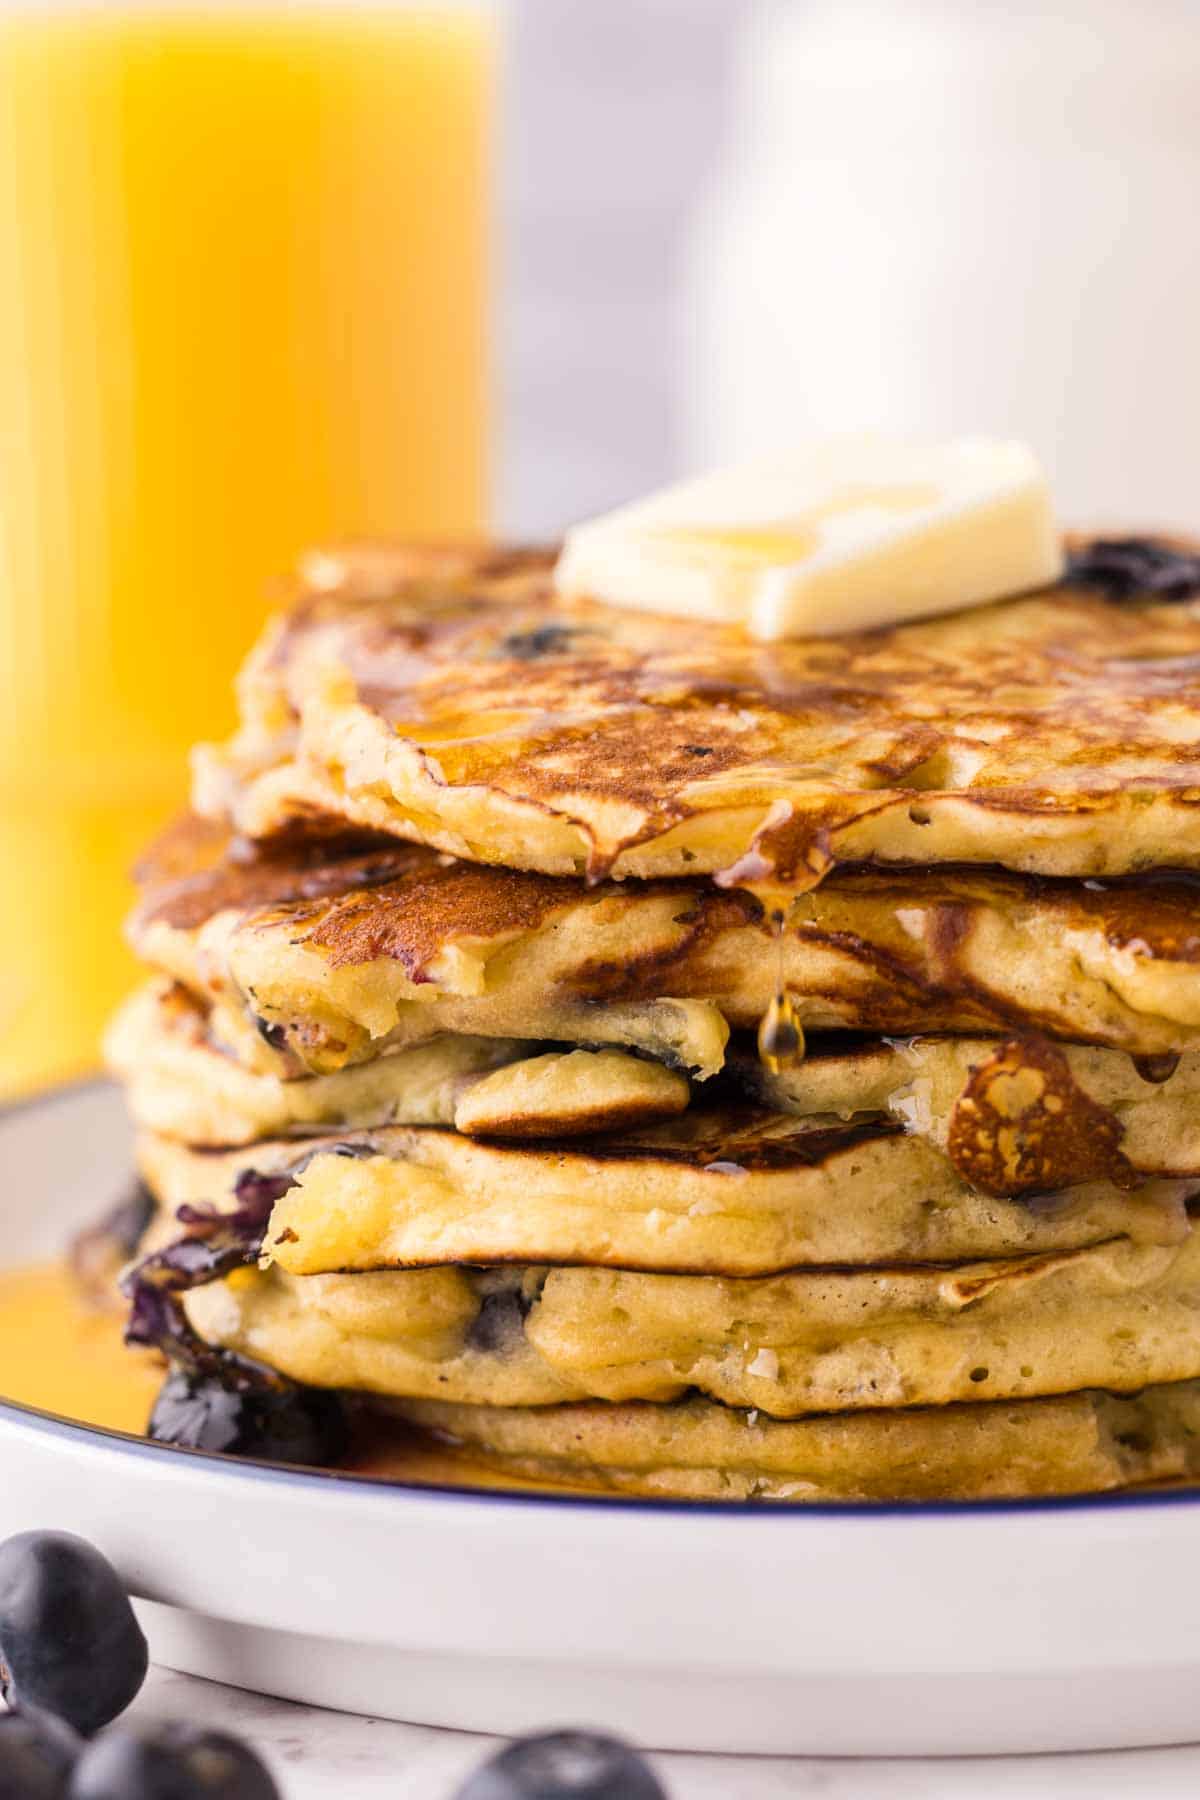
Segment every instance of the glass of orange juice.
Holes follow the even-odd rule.
[[[197,5],[111,0],[106,4],[19,4],[0,12],[0,1093],[71,1075],[93,1064],[101,1021],[133,973],[119,942],[128,866],[140,843],[185,797],[187,746],[230,725],[232,675],[266,609],[269,580],[310,539],[375,532],[447,533],[479,529],[484,507],[485,263],[493,19],[488,7],[298,3]]]

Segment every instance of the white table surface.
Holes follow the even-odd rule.
[[[1193,1800],[1200,1791],[1200,1746],[1054,1757],[882,1761],[665,1755],[651,1758],[671,1800],[784,1800],[793,1796],[821,1796],[823,1800],[1050,1800]],[[496,1740],[418,1726],[406,1726],[319,1711],[253,1695],[162,1670],[153,1670],[133,1716],[181,1717],[234,1731],[250,1740],[270,1763],[288,1800],[453,1800],[456,1789]]]

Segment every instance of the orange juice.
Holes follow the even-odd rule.
[[[129,853],[184,795],[186,746],[231,724],[231,677],[265,612],[268,579],[313,538],[377,531],[435,533],[480,527],[484,476],[484,269],[491,36],[486,8],[281,4],[277,6],[23,5],[0,11],[0,1091],[73,1072],[93,1061],[97,1028],[132,971],[117,944]]]

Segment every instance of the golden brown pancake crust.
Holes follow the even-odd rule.
[[[1075,1080],[1065,1054],[1046,1040],[1029,1036],[1000,1044],[974,1068],[951,1117],[947,1154],[964,1178],[987,1194],[1059,1189],[1072,1182],[1106,1178],[1121,1187],[1134,1185],[1138,1177],[1121,1150],[1122,1126],[1113,1112],[1093,1100]]]
[[[261,915],[256,922],[269,927],[273,908],[285,909],[289,932],[322,951],[332,967],[354,966],[382,959],[398,962],[413,980],[421,980],[430,961],[453,939],[485,938],[499,931],[533,931],[561,906],[586,898],[580,884],[530,872],[483,867],[444,856],[422,845],[333,830],[329,819],[255,844],[230,833],[224,826],[189,813],[168,828],[143,856],[134,871],[143,898],[132,923],[135,934],[157,921],[182,931],[195,929],[222,911]],[[729,893],[677,882],[654,883],[636,892],[677,894],[689,928],[672,960],[679,960],[721,929],[763,919],[763,906],[748,892]],[[596,963],[580,970],[577,991],[584,997],[635,995],[646,991],[645,969]],[[629,891],[614,882],[606,891],[619,900]]]
[[[146,923],[159,920],[179,930],[194,929],[225,910],[250,911],[275,904],[310,902],[349,894],[401,877],[415,861],[438,861],[420,848],[349,827],[337,819],[310,819],[259,843],[236,837],[222,825],[190,813],[173,822],[147,848],[133,869],[134,879],[146,899],[137,916]]]
[[[416,975],[451,936],[485,936],[502,925],[533,930],[558,907],[585,897],[580,883],[530,872],[473,865],[418,845],[346,828],[341,822],[322,817],[258,843],[238,837],[222,824],[186,813],[147,848],[133,871],[143,897],[135,919],[191,930],[226,909],[246,913],[287,906],[289,921],[337,967],[390,957]],[[1025,875],[998,868],[931,867],[843,869],[826,884],[828,895],[877,896],[887,911],[919,903],[938,907],[932,937],[941,966],[951,971],[974,910],[1035,904],[1053,910],[1059,928],[1093,924],[1115,948],[1135,947],[1139,955],[1170,962],[1200,963],[1200,875],[1181,868],[1088,882]],[[608,883],[602,893],[618,898],[657,893],[678,893],[688,931],[671,960],[682,960],[703,939],[742,923],[763,923],[764,905],[747,889],[717,889],[704,882],[661,881],[636,884]],[[580,991],[607,994],[644,992],[644,968],[623,962],[620,972],[600,963],[580,977]],[[819,913],[797,915],[789,929],[836,946],[849,934]],[[901,982],[925,986],[915,962],[875,951],[887,974]],[[848,945],[859,958],[873,955],[865,938]]]
[[[689,840],[697,868],[804,887],[872,841],[870,821],[888,813],[886,858],[944,816],[960,832],[963,801],[976,811],[970,829],[981,842],[1004,815],[1008,832],[1044,838],[1067,823],[1111,840],[1116,820],[1161,802],[1178,832],[1180,861],[1200,863],[1200,605],[1139,594],[1120,599],[1077,585],[921,623],[836,637],[760,645],[733,628],[558,599],[546,558],[533,554],[415,575],[413,556],[375,552],[365,581],[352,558],[325,558],[321,587],[302,585],[292,615],[263,648],[247,687],[295,709],[307,751],[343,784],[350,812],[356,788],[372,788],[334,715],[306,717],[313,691],[337,671],[339,717],[384,730],[370,757],[387,741],[405,749],[408,788],[394,815],[397,832],[448,843],[438,821],[448,790],[474,789],[507,806],[510,826],[524,809],[532,835],[522,860],[518,832],[505,837],[505,855],[490,853],[480,824],[479,857],[562,871],[560,858],[536,842],[539,813],[578,832],[592,880],[620,865],[637,874],[655,873],[626,855],[697,819],[725,813],[738,822]],[[1142,845],[1071,848],[1069,874],[1145,865],[1148,844],[1164,842],[1162,817]],[[1030,868],[1016,849],[996,860]],[[929,852],[946,859],[935,830]]]

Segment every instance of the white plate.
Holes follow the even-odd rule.
[[[106,1549],[140,1596],[156,1659],[176,1668],[312,1703],[409,1720],[503,1733],[570,1720],[606,1725],[656,1747],[727,1751],[922,1754],[1095,1748],[1186,1741],[1200,1736],[1200,1497],[1182,1493],[1088,1501],[894,1508],[675,1505],[392,1487],[331,1475],[281,1470],[162,1448],[0,1403],[0,1535],[36,1526],[78,1530]],[[48,1254],[107,1198],[123,1176],[127,1137],[115,1094],[97,1083],[0,1115],[0,1167],[5,1172],[5,1261]]]

